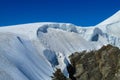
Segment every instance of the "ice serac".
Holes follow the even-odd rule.
[[[84,28],[83,26],[82,28],[78,30],[78,32],[82,37],[88,41],[93,42],[97,44],[98,44],[98,43],[102,45],[111,44],[120,48],[120,11],[119,11],[112,16],[99,24],[95,26],[89,28],[89,27]]]
[[[95,26],[97,27],[102,30],[102,32],[105,34],[104,37],[105,40],[105,37],[108,43],[118,47],[120,48],[120,11],[119,11],[112,16],[104,21],[97,25]]]
[[[68,56],[77,51],[78,52],[85,50],[89,50],[98,49],[102,46],[107,44],[111,44],[120,48],[120,21],[120,11],[105,21],[95,26],[91,27],[82,27],[78,26],[68,23],[51,23],[53,22],[34,23],[18,25],[10,26],[0,27],[0,74],[0,80],[51,80],[52,75],[56,69],[56,68],[60,68],[64,75],[68,77],[67,66],[70,62],[68,58]]]

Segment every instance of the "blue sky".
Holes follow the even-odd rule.
[[[29,23],[38,22],[63,22],[72,23],[76,25],[83,26],[90,26],[95,25],[109,17],[113,14],[119,10],[120,10],[120,0],[0,0],[0,26],[14,25],[19,24]]]

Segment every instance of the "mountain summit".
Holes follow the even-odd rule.
[[[100,23],[97,25],[106,25],[111,24],[116,22],[120,22],[120,10],[117,12],[112,16]]]
[[[120,11],[108,19],[94,27],[82,27],[78,26],[68,23],[53,23],[49,22],[39,23],[34,23],[18,25],[10,26],[0,27],[0,80],[51,80],[51,77],[56,70],[56,68],[61,70],[67,78],[69,75],[67,69],[67,65],[71,64],[70,63],[68,56],[75,52],[80,52],[84,50],[90,51],[91,50],[96,50],[100,48],[104,45],[110,44],[112,45],[120,48],[120,28]]]

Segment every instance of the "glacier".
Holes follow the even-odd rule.
[[[0,76],[0,80],[51,80],[51,77],[57,68],[60,68],[64,74],[64,75],[68,77],[68,73],[66,68],[69,63],[70,65],[70,62],[68,58],[71,54],[75,52],[79,52],[85,50],[89,51],[91,50],[95,50],[100,48],[104,45],[110,44],[114,46],[116,46],[120,48],[120,11],[119,11],[106,20],[95,26],[85,27],[77,26],[73,24],[69,23],[63,23],[47,22],[33,23],[17,25],[0,27]]]

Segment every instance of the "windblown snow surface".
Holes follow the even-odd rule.
[[[34,23],[26,24],[11,26],[0,27],[0,80],[51,80],[52,75],[56,69],[56,68],[60,68],[66,77],[67,76],[69,75],[67,71],[66,67],[69,62],[68,56],[77,51],[90,50],[98,49],[102,46],[107,44],[111,44],[120,48],[120,11],[117,12],[117,13],[108,19],[97,25],[92,27],[82,27],[67,23],[55,23],[49,22],[39,23]]]

